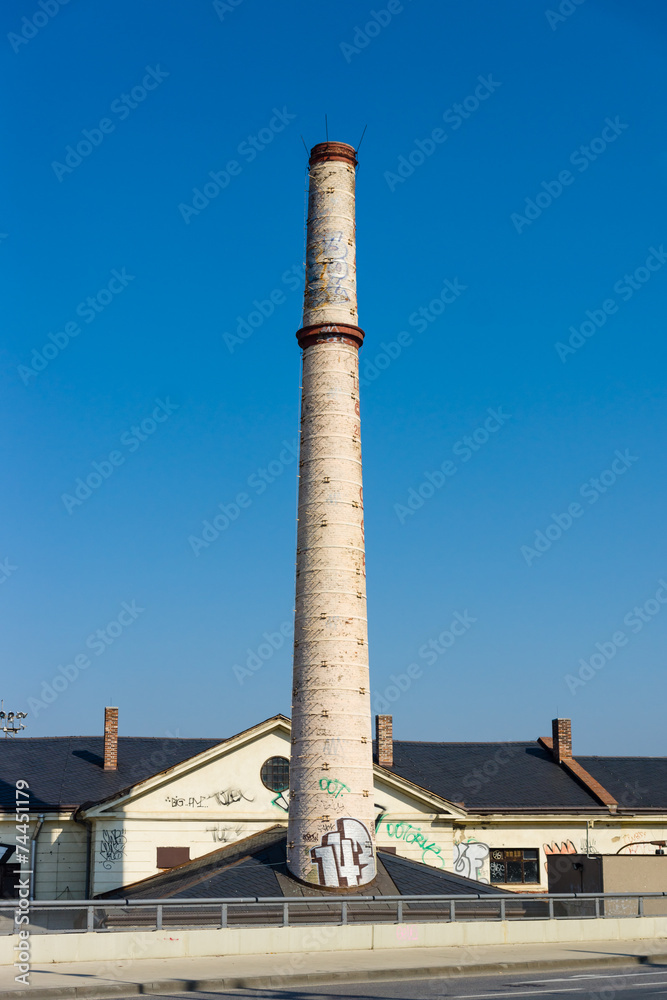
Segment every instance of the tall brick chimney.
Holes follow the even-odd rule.
[[[104,770],[117,770],[118,721],[118,707],[105,707],[104,734]]]
[[[380,766],[392,767],[393,762],[393,742],[392,719],[392,715],[376,715],[376,732],[377,754],[377,761]]]
[[[571,723],[571,719],[552,719],[553,753],[556,762],[560,763],[564,760],[570,760],[572,757],[572,744]]]
[[[358,354],[365,335],[357,324],[355,213],[355,148],[345,143],[326,141],[313,147],[309,162],[309,190],[306,253],[307,268],[302,328],[296,333],[302,352],[302,397],[299,472],[289,817],[287,840],[287,868],[298,881],[343,892],[371,883],[376,876],[372,728],[369,674]]]

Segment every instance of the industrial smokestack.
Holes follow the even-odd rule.
[[[365,334],[357,325],[355,222],[355,149],[345,143],[325,142],[311,150],[307,242],[307,267],[302,328],[296,333],[303,357],[292,721],[292,747],[287,862],[290,873],[302,882],[341,891],[371,882],[377,874],[373,838],[373,770],[367,634],[363,502],[361,466],[358,353]]]

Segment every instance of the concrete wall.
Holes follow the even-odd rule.
[[[513,943],[623,941],[664,938],[667,934],[667,917],[647,917],[631,919],[501,921],[449,923],[290,927],[282,928],[237,928],[175,931],[49,934],[33,934],[29,942],[32,963],[85,962],[110,963],[106,968],[101,964],[97,975],[108,974],[112,979],[115,963],[128,960],[263,954],[276,954],[276,975],[297,967],[298,956],[290,953],[349,950],[378,950],[411,947],[468,946]],[[0,938],[0,964],[12,964],[13,947],[19,939],[9,935]]]
[[[603,892],[667,892],[667,856],[654,856],[606,856],[602,858],[602,865],[604,885]]]

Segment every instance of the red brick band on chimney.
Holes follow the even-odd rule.
[[[305,349],[313,344],[321,342],[341,342],[357,348],[362,346],[365,334],[361,328],[348,324],[336,323],[334,324],[320,324],[303,327],[297,331],[296,335],[300,348]]]
[[[354,148],[348,144],[334,141],[319,143],[312,147],[309,160],[309,167],[321,162],[335,160],[345,162],[356,168],[357,164],[356,152]]]
[[[104,734],[104,770],[117,770],[118,731],[118,707],[105,707]]]

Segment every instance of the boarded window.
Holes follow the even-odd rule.
[[[167,869],[186,863],[190,860],[190,847],[157,847],[157,855],[156,868]]]

